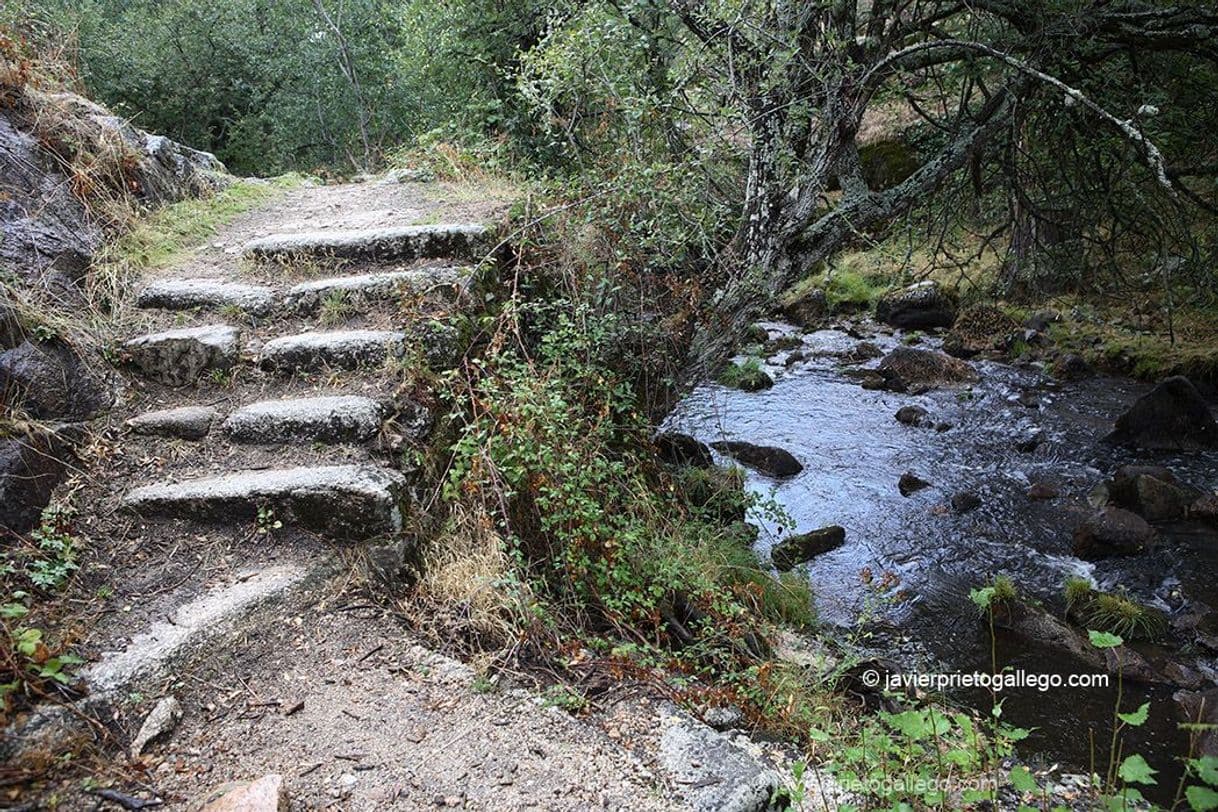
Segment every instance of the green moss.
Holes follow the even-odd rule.
[[[994,604],[1007,605],[1014,603],[1018,597],[1018,591],[1012,579],[1005,575],[999,575],[994,578],[990,585],[994,590],[992,599]]]
[[[723,533],[710,538],[702,551],[706,566],[711,570],[707,574],[717,583],[732,590],[742,602],[749,604],[762,616],[773,622],[786,624],[798,628],[807,628],[815,624],[812,589],[806,576],[793,572],[783,574],[777,578],[760,568],[758,558],[750,547],[740,545],[731,533]]]
[[[1094,591],[1089,580],[1074,575],[1066,579],[1064,587],[1064,595],[1067,614],[1079,612],[1089,605],[1093,597]]]
[[[874,189],[883,189],[890,188],[906,180],[921,166],[914,150],[904,142],[894,139],[885,139],[861,146],[859,150],[859,159],[863,174],[869,186]]]

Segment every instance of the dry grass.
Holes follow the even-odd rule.
[[[422,557],[422,578],[407,607],[420,629],[436,638],[452,639],[454,632],[477,642],[480,647],[498,647],[517,637],[533,601],[529,589],[515,579],[504,541],[495,529],[492,519],[480,505],[471,507],[454,503],[445,531],[429,543]]]

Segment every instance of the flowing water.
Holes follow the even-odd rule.
[[[863,389],[849,371],[878,363],[846,365],[842,358],[859,340],[835,329],[803,335],[804,360],[787,367],[781,352],[766,366],[777,381],[772,389],[751,394],[711,384],[700,387],[678,406],[667,426],[706,441],[733,439],[788,449],[806,466],[801,474],[780,482],[749,472],[749,488],[782,504],[792,526],[755,516],[763,528],[757,550],[764,555],[781,536],[837,523],[847,530],[847,543],[807,565],[821,622],[850,626],[862,614],[874,615],[876,602],[859,577],[863,569],[897,575],[908,599],[882,611],[894,628],[892,647],[907,652],[903,666],[924,670],[990,670],[991,638],[968,594],[995,574],[1009,574],[1023,595],[1039,598],[1060,614],[1064,579],[1071,574],[1092,578],[1099,587],[1123,590],[1172,614],[1192,600],[1218,607],[1218,535],[1191,523],[1159,528],[1162,542],[1149,554],[1090,563],[1071,555],[1071,531],[1091,509],[1087,495],[1122,463],[1149,461],[1170,467],[1181,481],[1210,491],[1218,487],[1218,456],[1210,452],[1142,457],[1101,442],[1116,417],[1149,387],[1127,379],[1099,377],[1075,383],[1056,383],[1035,366],[973,362],[982,379],[967,392],[946,388],[918,396]],[[1107,750],[1116,682],[1109,688],[1007,691],[1004,719],[1036,730],[1027,742],[1027,754],[1044,753],[1072,768],[1086,771],[1093,731],[1101,754]],[[1177,773],[1172,757],[1184,747],[1169,687],[1126,686],[1123,711],[1152,701],[1152,723],[1130,735],[1129,751],[1143,752],[1168,780]],[[999,636],[998,663],[1034,673],[1071,673],[1091,670],[1025,640]],[[893,418],[900,406],[922,405],[946,430],[905,426]],[[979,495],[982,506],[961,516],[948,509],[949,497],[963,490]],[[906,498],[898,492],[897,479],[910,470],[933,485]],[[1061,492],[1058,499],[1034,502],[1027,494],[1033,482],[1047,483]],[[885,351],[899,345],[902,336],[878,333],[869,339]],[[978,692],[956,697],[988,711],[990,694]],[[1032,452],[1020,452],[1016,446],[1035,436],[1041,440]],[[785,325],[767,324],[772,336],[792,333]]]

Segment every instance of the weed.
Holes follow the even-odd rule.
[[[543,694],[542,701],[544,707],[556,707],[573,714],[580,712],[587,706],[587,699],[581,694],[572,688],[562,684],[557,684],[549,687]]]
[[[268,536],[283,527],[283,522],[275,517],[275,511],[269,507],[260,507],[256,516],[255,535],[261,535]]]
[[[1167,626],[1166,618],[1158,610],[1144,606],[1121,594],[1097,593],[1082,611],[1087,626],[1096,629],[1118,635],[1126,639],[1137,640],[1153,640],[1162,635]]]
[[[1094,593],[1093,586],[1088,579],[1076,576],[1071,576],[1066,579],[1064,587],[1064,596],[1067,615],[1071,615],[1082,611],[1091,603]]]
[[[742,363],[730,362],[719,375],[718,379],[720,383],[726,386],[750,392],[763,390],[773,386],[773,380],[763,368],[760,359],[751,356]]]
[[[323,325],[330,326],[341,324],[357,314],[358,308],[346,290],[336,289],[328,292],[322,297],[319,307],[319,319]]]
[[[37,545],[40,555],[26,565],[26,570],[31,582],[42,589],[53,590],[62,587],[79,565],[77,561],[77,541],[70,531],[73,514],[70,510],[52,506],[43,511],[40,526],[30,533],[30,537]]]

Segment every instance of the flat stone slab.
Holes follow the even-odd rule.
[[[404,333],[395,331],[354,330],[311,332],[277,338],[267,342],[262,349],[260,364],[265,369],[312,369],[324,366],[351,368],[364,364],[382,364],[391,356],[403,353],[406,337]]]
[[[130,419],[125,424],[135,434],[197,440],[207,436],[218,413],[215,408],[204,406],[190,406],[149,412]]]
[[[316,309],[327,296],[342,295],[364,300],[392,298],[400,290],[422,293],[433,289],[452,288],[461,285],[468,277],[470,269],[457,266],[443,266],[431,268],[334,277],[309,281],[294,286],[285,294],[284,304],[289,309],[301,312],[310,312]]]
[[[94,696],[120,691],[136,679],[159,670],[188,645],[199,643],[212,638],[248,609],[281,593],[304,580],[310,571],[294,564],[283,564],[265,568],[231,584],[215,587],[192,601],[179,607],[169,618],[155,623],[147,630],[134,636],[124,650],[104,653],[99,660],[82,671],[81,675],[88,683]]]
[[[262,507],[273,510],[275,519],[317,532],[338,541],[360,541],[398,531],[402,523],[400,503],[405,491],[405,478],[400,472],[369,465],[337,465],[237,472],[176,483],[154,484],[134,489],[123,498],[124,506],[145,517],[184,518],[230,524],[235,520],[254,520]]]
[[[168,279],[152,282],[140,292],[137,302],[140,308],[156,308],[174,311],[207,308],[235,307],[254,315],[265,315],[274,308],[274,294],[270,288],[230,282],[221,279],[205,278],[191,279]]]
[[[209,325],[198,327],[170,330],[138,337],[127,342],[125,348],[128,358],[145,376],[170,386],[184,386],[195,382],[204,371],[215,369],[227,370],[237,361],[240,331],[228,325]]]
[[[783,778],[771,767],[723,734],[681,712],[662,714],[659,762],[679,788],[685,802],[697,812],[756,812],[773,808],[770,803],[775,791],[783,786]]]
[[[234,441],[246,443],[280,443],[296,440],[330,443],[361,442],[370,438],[380,429],[384,407],[374,399],[360,396],[325,396],[319,397],[262,401],[245,406],[232,413],[222,426]]]
[[[491,248],[492,230],[485,225],[466,223],[404,226],[350,231],[317,231],[273,235],[248,242],[244,248],[245,255],[253,259],[289,261],[313,257],[330,257],[354,259],[408,260],[445,257],[469,259],[479,259]]]

